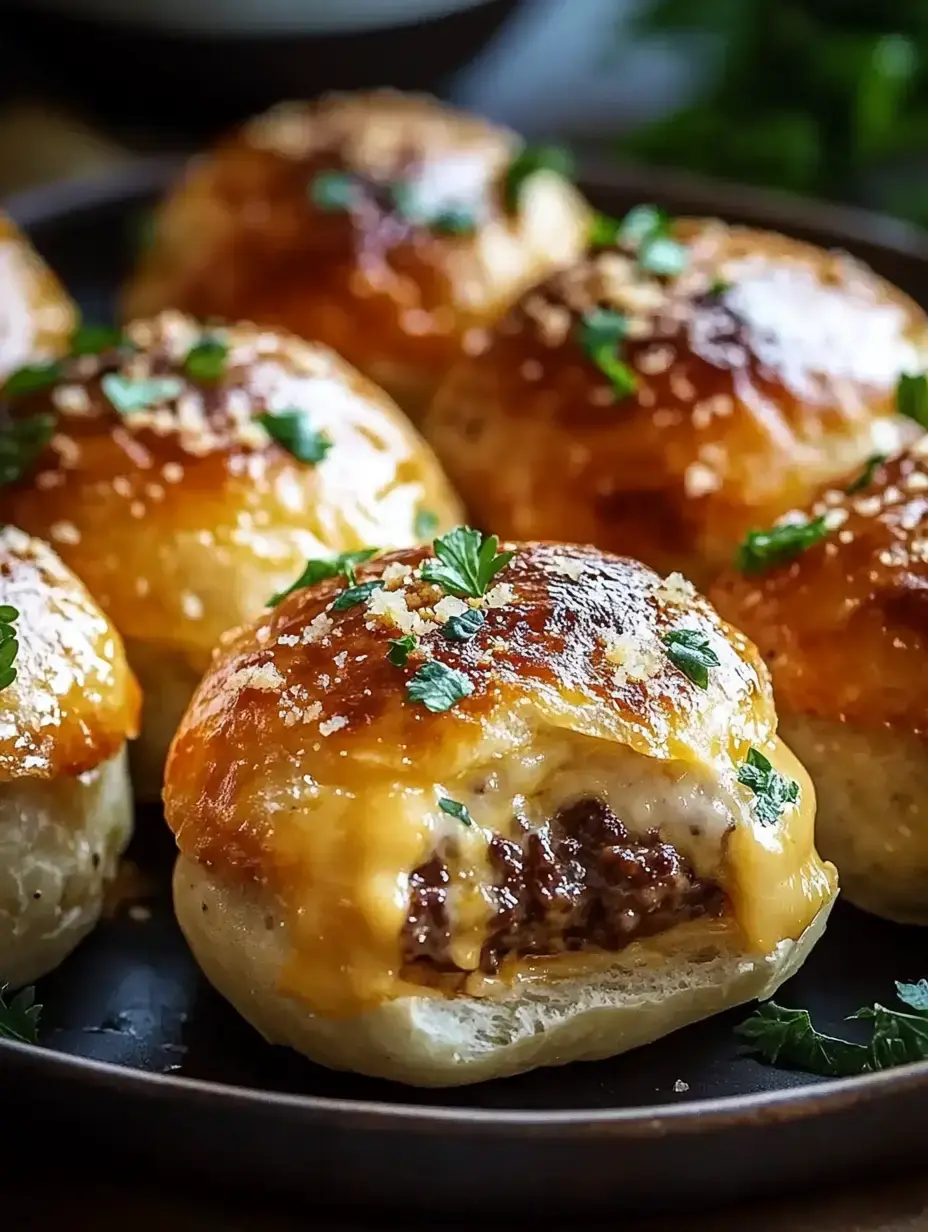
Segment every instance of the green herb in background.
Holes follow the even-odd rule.
[[[0,989],[0,1038],[26,1043],[36,1043],[38,1038],[38,1021],[43,1007],[35,1002],[35,990],[32,986],[22,989],[7,1002],[8,985],[3,985]]]

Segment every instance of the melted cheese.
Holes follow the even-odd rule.
[[[718,881],[728,894],[746,951],[767,954],[781,939],[797,939],[835,890],[836,872],[818,858],[813,845],[814,790],[803,768],[779,740],[765,751],[772,763],[802,786],[799,805],[787,809],[779,825],[762,824],[753,813],[750,791],[738,784],[729,765],[722,769],[649,759],[622,747],[560,731],[536,737],[529,750],[505,756],[455,782],[401,785],[374,779],[354,791],[312,784],[293,805],[296,814],[277,830],[274,848],[278,881],[285,885],[294,950],[280,987],[326,1017],[349,1015],[393,997],[430,990],[402,979],[402,933],[407,911],[410,873],[437,849],[450,868],[449,907],[452,961],[464,971],[476,972],[492,913],[488,890],[496,880],[488,849],[493,836],[514,837],[549,820],[560,806],[586,796],[605,800],[633,834],[655,828],[691,860],[700,876]],[[555,960],[523,960],[506,964],[507,979],[526,973],[556,978],[584,967],[589,955]],[[438,808],[443,796],[465,804],[477,824],[468,827]]]

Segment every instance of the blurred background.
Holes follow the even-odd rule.
[[[556,138],[615,161],[650,162],[725,179],[877,208],[928,227],[928,2],[922,0],[31,0],[0,0],[0,44],[4,52],[0,100],[0,195],[62,175],[85,173],[136,153],[193,149],[239,119],[284,97],[309,97],[327,89],[383,85],[429,90],[538,138]]]

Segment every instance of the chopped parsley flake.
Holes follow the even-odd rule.
[[[325,433],[316,430],[311,425],[309,415],[306,411],[296,409],[273,413],[265,412],[257,418],[273,440],[298,460],[310,464],[317,464],[323,460],[332,446],[332,442]]]
[[[344,576],[351,587],[356,584],[356,566],[372,558],[377,552],[378,548],[367,548],[340,554],[328,559],[311,559],[307,561],[302,573],[290,587],[271,596],[267,606],[275,606],[291,593],[299,589],[310,587],[323,580],[340,576]]]
[[[61,375],[61,365],[57,360],[44,363],[23,366],[11,373],[2,386],[2,396],[7,397],[16,397],[51,387],[58,381]]]
[[[417,640],[413,635],[406,635],[398,639],[390,640],[389,649],[386,656],[390,663],[397,667],[402,667],[406,665],[410,653],[416,648]]]
[[[422,665],[407,682],[407,694],[409,701],[422,703],[430,712],[437,713],[447,711],[458,701],[474,692],[473,682],[460,671],[448,667],[438,661],[432,660]]]
[[[13,605],[0,605],[0,689],[6,689],[16,678],[16,670],[13,665],[19,648],[15,627],[12,622],[19,618],[20,613]]]
[[[603,247],[611,245],[617,242],[622,225],[621,221],[596,211],[591,221],[589,237],[589,244],[593,247]]]
[[[569,180],[573,175],[573,161],[568,151],[558,147],[548,147],[526,146],[516,156],[510,164],[506,174],[505,185],[505,202],[508,210],[515,211],[518,207],[522,191],[527,180],[536,174],[543,171],[555,173]]]
[[[755,796],[754,807],[758,819],[766,824],[775,824],[780,818],[786,806],[798,802],[800,791],[798,783],[785,777],[775,770],[769,760],[755,748],[750,748],[745,763],[738,769],[738,781],[752,790]]]
[[[399,181],[391,186],[391,196],[397,213],[409,223],[428,226],[439,232],[454,235],[468,234],[474,231],[476,226],[475,208],[463,202],[453,202],[437,207],[423,200],[415,181]]]
[[[184,366],[188,375],[197,380],[210,382],[219,380],[225,373],[228,351],[228,346],[217,338],[208,337],[203,339],[191,348],[184,362]]]
[[[706,689],[708,685],[709,668],[719,666],[720,660],[712,649],[705,635],[696,630],[681,629],[669,632],[661,639],[667,650],[667,654],[672,663],[700,688]]]
[[[97,354],[101,352],[126,346],[127,339],[119,328],[100,324],[82,324],[73,333],[70,342],[70,356],[75,357]]]
[[[579,325],[577,337],[581,347],[596,366],[610,381],[618,397],[626,397],[637,389],[637,381],[634,372],[618,355],[619,348],[625,337],[627,322],[623,315],[612,310],[596,308],[583,315]]]
[[[896,389],[896,408],[898,413],[913,420],[924,428],[928,429],[928,377],[925,373],[917,374],[904,374],[900,375]]]
[[[619,225],[618,237],[623,246],[637,250],[642,243],[649,238],[664,231],[669,223],[666,213],[653,205],[643,204],[634,207],[624,216]]]
[[[451,616],[442,627],[442,633],[447,639],[455,641],[467,641],[474,637],[485,622],[486,616],[484,611],[477,609],[472,609],[460,615]]]
[[[888,460],[888,455],[877,453],[868,458],[861,473],[845,490],[845,495],[854,495],[867,489],[873,481],[874,474],[878,467]]]
[[[101,389],[115,409],[122,415],[154,406],[162,402],[176,398],[182,393],[184,386],[181,380],[174,377],[154,378],[142,380],[130,380],[117,373],[108,373],[101,379]]]
[[[356,182],[353,176],[346,172],[331,171],[317,174],[310,185],[310,198],[317,207],[326,212],[337,212],[349,210],[354,202],[356,191]]]
[[[465,825],[470,827],[475,825],[474,819],[467,808],[463,803],[453,800],[447,797],[444,797],[439,800],[439,808],[444,812],[454,817],[460,821]]]
[[[750,532],[737,551],[735,566],[744,574],[756,574],[770,567],[790,561],[827,536],[828,529],[825,517],[818,517],[804,522],[786,523],[773,527],[768,531]]]
[[[351,586],[343,591],[339,595],[333,602],[332,606],[334,610],[346,610],[364,601],[375,590],[381,588],[384,584],[382,579],[374,579]]]
[[[459,526],[433,541],[433,546],[437,560],[426,560],[421,569],[422,578],[440,585],[447,593],[463,598],[483,596],[495,576],[507,565],[514,555],[513,550],[497,553],[498,539],[495,535],[484,538],[480,532],[466,526]]]
[[[13,420],[0,433],[0,486],[15,483],[28,473],[51,439],[55,426],[55,416],[47,413],[38,413],[29,417]]]
[[[717,297],[722,297],[731,289],[732,283],[724,278],[715,277],[708,287],[708,294]]]
[[[438,526],[439,520],[437,515],[432,511],[428,509],[421,509],[416,512],[414,523],[414,532],[417,538],[424,540],[429,539],[434,533]]]
[[[0,987],[0,1038],[26,1043],[35,1044],[38,1039],[38,1022],[43,1006],[35,1002],[35,989],[31,986],[21,990],[7,1003],[8,984]]]
[[[635,251],[639,266],[648,272],[660,276],[676,276],[685,269],[688,258],[686,248],[670,235],[670,220],[666,212],[650,205],[641,205],[631,210],[622,221],[618,234],[619,243]]]

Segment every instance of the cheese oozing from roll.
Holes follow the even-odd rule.
[[[64,352],[77,321],[77,309],[57,279],[9,217],[0,211],[0,382],[24,364],[46,362]]]
[[[545,544],[508,545],[492,566],[493,542],[460,528],[427,547],[394,552],[357,568],[357,576],[298,590],[231,639],[200,685],[171,748],[164,802],[180,851],[174,886],[178,918],[206,975],[261,1032],[326,1064],[428,1085],[468,1082],[578,1058],[611,1055],[724,1007],[768,992],[799,963],[823,924],[835,890],[834,870],[820,861],[813,846],[814,792],[802,767],[778,739],[768,678],[753,646],[727,628],[685,581],[592,549]]]
[[[0,489],[0,515],[49,540],[84,581],[121,633],[146,697],[141,737],[132,751],[136,791],[141,798],[159,798],[166,750],[181,715],[221,633],[260,612],[269,595],[289,584],[307,557],[327,557],[373,544],[393,547],[418,542],[424,525],[446,527],[459,519],[458,504],[432,454],[389,399],[329,350],[243,324],[205,330],[190,317],[168,312],[117,331],[98,331],[93,348],[66,360],[44,382],[0,396],[6,421],[23,442],[17,466]]]
[[[9,525],[0,531],[0,984],[22,985],[53,969],[93,927],[100,913],[106,883],[113,877],[132,828],[132,799],[126,760],[126,741],[136,734],[139,703],[138,688],[128,668],[119,637],[82,585],[47,546]]]

